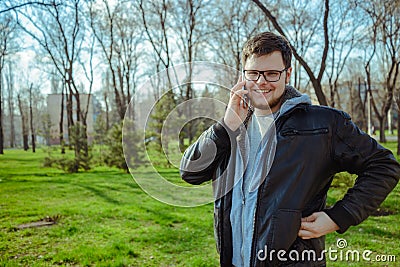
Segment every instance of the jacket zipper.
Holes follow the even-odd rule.
[[[262,192],[264,188],[265,184],[260,189],[257,196],[256,208],[255,213],[253,217],[253,231],[252,244],[250,254],[250,267],[254,265],[254,260],[258,260],[255,258],[257,255],[257,253],[254,254],[256,254],[253,258],[253,250],[255,249],[256,241],[257,227],[256,220],[258,213],[259,207],[258,203],[260,203],[260,200]],[[263,182],[266,183],[266,181]]]
[[[319,128],[321,129],[303,130],[295,130],[297,129],[288,130],[282,133],[282,136],[287,136],[304,135],[312,135],[328,133],[328,128]]]
[[[258,203],[260,203],[261,196],[267,184],[267,179],[263,182],[263,186],[261,186],[257,196],[256,208],[255,213],[253,219],[253,233],[251,250],[250,255],[250,267],[254,265],[255,265],[255,261],[257,260],[257,252],[254,253],[254,252],[256,245],[257,225],[256,223],[259,210],[259,206]],[[305,107],[303,106],[297,106],[290,110],[286,113],[281,116],[278,116],[274,122],[275,124],[276,133],[278,133],[281,126],[283,124],[284,118],[288,117],[291,113],[298,109],[305,109]]]
[[[241,253],[242,263],[245,259],[244,258],[243,248],[244,250],[243,246],[244,242],[244,233],[243,229],[244,223],[244,216],[243,211],[245,208],[245,201],[246,203],[245,197],[243,193],[243,190],[242,193],[242,213],[241,215],[242,219],[241,217],[242,223],[241,229],[242,235],[242,242],[240,250],[241,250],[240,253]]]

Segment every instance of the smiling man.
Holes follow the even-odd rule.
[[[392,153],[358,128],[344,112],[326,107],[312,105],[309,97],[288,85],[292,69],[291,64],[292,51],[286,39],[271,32],[265,32],[255,36],[244,44],[242,56],[243,73],[237,84],[231,90],[231,96],[223,120],[213,125],[192,145],[186,150],[181,162],[181,174],[183,179],[192,184],[200,184],[212,179],[215,193],[215,233],[221,266],[325,266],[324,247],[324,235],[334,231],[345,232],[350,226],[359,224],[378,208],[381,203],[396,185],[399,179],[400,168]],[[325,208],[327,192],[335,174],[342,171],[358,174],[358,179],[345,196],[329,209]],[[305,254],[309,257],[299,257]]]

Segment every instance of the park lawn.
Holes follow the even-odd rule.
[[[88,172],[68,174],[53,168],[44,168],[42,164],[46,153],[39,149],[35,154],[18,150],[6,150],[4,155],[0,155],[0,266],[47,266],[52,265],[75,266],[218,266],[218,256],[215,249],[213,230],[213,208],[211,204],[193,208],[185,208],[170,206],[155,200],[142,191],[130,175],[113,168],[97,167]],[[357,227],[351,227],[343,236],[336,233],[329,234],[326,239],[326,247],[338,250],[337,261],[328,261],[328,266],[398,266],[400,261],[399,232],[400,212],[400,189],[398,185],[382,205],[382,209],[395,213],[387,216],[371,217]],[[381,254],[396,256],[397,263],[358,262],[345,262],[345,254],[347,250],[372,251],[371,258]],[[56,225],[18,230],[18,225],[39,220],[47,216],[54,217],[61,216]],[[343,184],[340,177],[328,194],[328,204],[332,204],[345,193]],[[337,238],[345,238],[348,246],[341,250],[336,247]],[[180,180],[176,169],[176,181]],[[343,252],[342,261],[339,251]],[[390,149],[396,145],[389,144]]]
[[[217,266],[218,258],[215,248],[213,234],[213,211],[212,204],[194,208],[183,208],[166,205],[153,199],[141,190],[130,175],[116,169],[98,167],[88,172],[73,174],[66,174],[57,169],[40,167],[46,154],[40,151],[35,154],[18,150],[7,150],[0,158],[0,266],[47,266],[51,265],[80,266]],[[16,230],[18,225],[39,220],[47,216],[54,217],[61,216],[57,224],[45,227]]]

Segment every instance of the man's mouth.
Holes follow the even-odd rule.
[[[258,90],[254,90],[258,93],[267,93],[271,92],[271,89],[266,89],[262,90],[260,89],[256,89]]]

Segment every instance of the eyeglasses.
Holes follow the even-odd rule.
[[[243,70],[244,76],[245,79],[249,81],[254,81],[254,82],[258,81],[261,75],[263,75],[264,79],[269,82],[276,82],[280,80],[281,76],[281,75],[285,70],[286,72],[288,68],[286,68],[280,71],[276,70],[259,71],[257,70]]]

